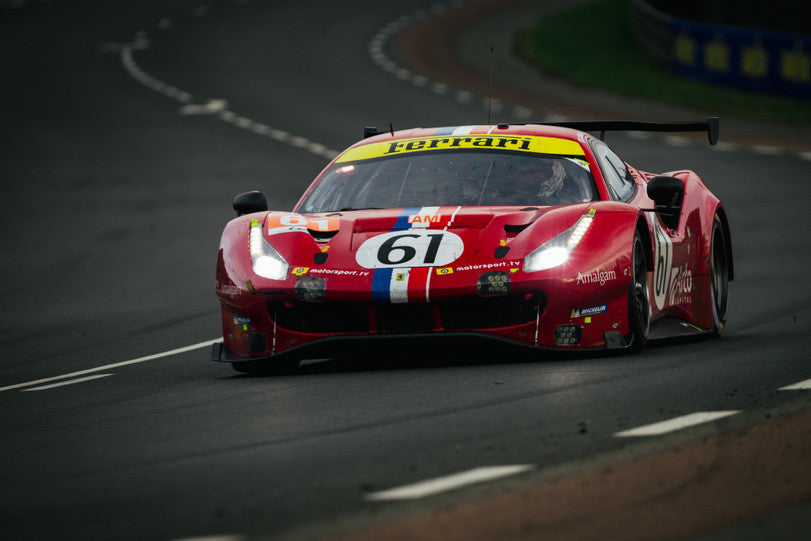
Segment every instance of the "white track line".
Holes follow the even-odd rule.
[[[478,483],[497,479],[533,470],[535,466],[526,464],[524,465],[514,465],[483,467],[473,469],[446,476],[369,494],[365,497],[369,501],[380,501],[417,499],[426,497]]]
[[[338,155],[337,151],[302,137],[293,137],[286,140],[274,136],[274,132],[284,133],[239,115],[227,109],[227,101],[222,99],[209,99],[202,103],[195,103],[193,94],[157,79],[140,68],[134,59],[134,52],[152,47],[145,30],[137,32],[133,42],[103,44],[101,48],[102,52],[115,52],[119,53],[121,63],[126,72],[139,83],[148,88],[180,103],[179,115],[200,114],[213,114],[221,120],[261,136],[266,136],[280,142],[285,142],[330,161]],[[166,32],[172,28],[172,20],[162,19],[155,25]],[[200,5],[193,11],[196,18],[208,15],[208,6]]]
[[[205,535],[201,537],[183,537],[178,539],[174,539],[171,541],[242,541],[246,538],[241,535]]]
[[[794,384],[779,388],[778,390],[784,391],[791,390],[811,390],[811,379],[808,379]]]
[[[740,410],[731,410],[729,411],[718,411],[698,412],[660,422],[642,426],[635,428],[619,432],[614,434],[615,437],[629,437],[652,436],[660,435],[705,423],[740,413]]]
[[[160,353],[129,360],[65,374],[2,387],[0,387],[0,392],[10,390],[37,385],[54,381],[76,377],[129,365],[136,364],[203,348],[209,346],[215,342],[219,342],[220,338],[214,339]]]
[[[38,391],[50,389],[58,387],[70,385],[83,382],[97,379],[102,378],[113,375],[111,372],[106,374],[101,374],[89,376],[82,378],[54,383],[47,385],[23,389],[22,392]]]

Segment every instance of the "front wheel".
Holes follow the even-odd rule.
[[[636,233],[634,238],[632,268],[632,278],[628,294],[628,317],[630,332],[630,344],[628,350],[632,352],[640,352],[646,344],[650,325],[651,311],[649,297],[648,273],[645,253],[640,235]]]

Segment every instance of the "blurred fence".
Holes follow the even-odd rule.
[[[630,17],[632,31],[640,44],[650,55],[670,65],[673,70],[682,75],[707,82],[734,86],[754,91],[811,99],[811,35],[807,34],[701,22],[665,13],[644,0],[633,0]]]

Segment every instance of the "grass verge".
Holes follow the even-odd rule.
[[[518,48],[522,55],[548,72],[582,85],[602,88],[616,93],[646,98],[739,117],[795,124],[811,125],[811,103],[803,100],[756,94],[733,88],[712,85],[676,76],[666,67],[645,54],[634,40],[628,21],[630,0],[599,0],[588,4],[569,9],[543,19],[520,36]]]

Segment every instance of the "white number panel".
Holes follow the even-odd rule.
[[[409,229],[404,231],[396,231],[383,234],[367,239],[360,247],[356,254],[356,260],[359,265],[367,269],[384,268],[423,267],[446,266],[460,257],[465,249],[462,239],[456,234],[446,231]]]

